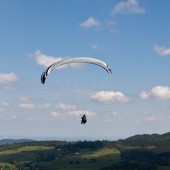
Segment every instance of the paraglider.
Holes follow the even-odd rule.
[[[68,58],[62,59],[56,62],[51,65],[42,73],[41,78],[41,83],[44,84],[45,84],[46,79],[50,72],[59,67],[66,64],[77,63],[87,63],[96,65],[101,67],[107,71],[108,73],[112,73],[111,69],[110,69],[106,63],[100,60],[94,58],[90,58],[84,57],[82,58]]]
[[[101,67],[107,71],[107,72],[111,74],[112,72],[108,65],[104,62],[100,60],[93,58],[89,58],[85,57],[81,58],[80,57],[78,58],[68,58],[62,59],[56,62],[51,65],[42,73],[41,78],[41,83],[44,84],[45,84],[46,79],[47,77],[50,73],[50,72],[59,67],[67,64],[76,63],[86,63],[96,65]],[[81,115],[81,124],[85,124],[87,121],[87,120],[85,113],[82,117]]]

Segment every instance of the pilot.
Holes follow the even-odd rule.
[[[85,124],[87,121],[86,115],[84,114],[81,118],[81,124]]]
[[[46,72],[43,72],[41,76],[41,83],[44,84],[46,79]]]

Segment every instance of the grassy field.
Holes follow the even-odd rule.
[[[53,147],[41,146],[25,146],[23,147],[11,150],[0,151],[0,155],[14,154],[22,152],[27,152],[41,150],[46,150],[53,149]]]
[[[101,149],[91,153],[80,156],[83,158],[98,158],[108,156],[118,156],[119,158],[120,154],[120,151],[114,148],[113,149],[105,148],[103,149]]]
[[[84,170],[91,169],[96,170],[100,169],[104,167],[110,166],[114,163],[116,163],[120,161],[120,151],[116,149],[113,149],[105,148],[95,151],[83,150],[82,149],[78,155],[73,155],[67,156],[57,160],[46,162],[42,162],[38,164],[41,167],[49,169],[55,169],[57,168],[61,170],[67,169],[72,170]]]
[[[57,169],[63,170],[65,169],[74,170],[72,169],[83,170],[90,169],[97,170],[107,166],[111,166],[114,163],[116,163],[120,161],[120,151],[114,148],[110,148],[92,149],[81,149],[80,148],[78,152],[68,152],[66,148],[65,148],[58,150],[53,146],[23,146],[12,149],[9,149],[1,151],[0,152],[0,159],[8,163],[1,163],[0,166],[4,168],[4,167],[8,167],[9,170],[14,168],[17,162],[21,165],[27,164],[31,163],[33,167],[38,167],[41,169],[50,169],[48,170]],[[9,160],[12,160],[13,164],[8,164]],[[52,160],[47,161],[47,157]],[[41,161],[41,159],[45,159],[45,161]],[[52,156],[52,159],[49,157]]]

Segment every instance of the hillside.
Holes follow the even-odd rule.
[[[156,141],[165,140],[170,140],[170,132],[162,134],[161,135],[157,134],[150,134],[152,135],[146,134],[132,136],[126,139],[127,140],[148,140],[146,141],[151,140],[158,140]]]
[[[33,141],[10,144],[0,146],[0,166],[7,170],[11,170],[15,168],[18,170],[20,169],[25,170],[33,170],[37,169],[46,170],[54,170],[58,169],[62,170],[66,169],[73,170],[85,170],[89,169],[98,170],[113,170],[111,169],[120,170],[144,170],[165,170],[170,169],[170,144],[169,139],[170,133],[160,135],[156,134],[149,135],[145,134],[143,135],[136,135],[128,138],[124,140],[112,141],[78,141],[74,142],[60,141]]]
[[[142,147],[152,147],[162,150],[170,150],[170,132],[164,134],[158,135],[160,134],[153,134],[149,135],[149,134],[136,135],[128,138],[124,140],[120,140],[117,142],[121,145],[125,146]]]

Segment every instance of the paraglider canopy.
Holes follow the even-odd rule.
[[[46,79],[50,72],[59,67],[66,64],[77,63],[87,63],[99,66],[106,70],[108,73],[112,73],[111,69],[110,69],[106,63],[100,60],[93,58],[81,57],[83,58],[78,57],[80,58],[66,58],[58,61],[49,66],[42,74],[41,77],[41,83],[44,84],[45,84]]]

